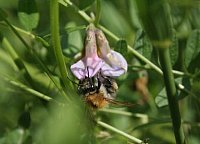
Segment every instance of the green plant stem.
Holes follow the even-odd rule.
[[[59,102],[48,96],[33,89],[28,87],[28,86],[25,85],[20,82],[19,82],[15,80],[10,79],[9,77],[3,74],[0,75],[3,77],[4,81],[5,80],[14,86],[18,87],[26,91],[31,94],[36,96],[46,101],[49,101],[54,102],[60,106],[64,106],[64,104]]]
[[[105,109],[101,109],[98,111],[103,112],[114,114],[120,115],[133,117],[138,118],[144,119],[148,121],[148,115],[140,113],[134,113],[134,114],[130,112],[117,110],[113,109],[109,109],[103,108]]]
[[[85,12],[81,10],[69,0],[64,0],[65,3],[67,3],[67,6],[69,5],[71,7],[75,9],[75,11],[77,11],[85,20],[89,22],[89,23],[93,21]],[[63,4],[62,2],[61,4]],[[66,6],[65,4],[64,7],[65,6]]]
[[[96,17],[94,22],[95,26],[98,26],[100,20],[101,14],[101,2],[102,1],[98,0],[96,2]]]
[[[176,141],[177,144],[184,144],[185,142],[184,134],[183,131],[182,126],[180,113],[178,104],[177,93],[174,78],[172,71],[172,68],[170,60],[169,49],[167,48],[160,48],[159,51],[159,57],[161,65],[163,72],[164,81],[166,88],[168,101],[169,103],[169,107],[172,120],[172,121],[174,132],[175,137]]]
[[[24,90],[34,95],[43,99],[47,101],[49,101],[54,100],[52,98],[35,90],[30,88],[27,86],[19,82],[12,80],[11,80],[5,76],[5,77],[3,78],[11,84]]]
[[[54,53],[56,57],[56,61],[57,61],[61,76],[62,79],[61,79],[64,85],[64,87],[68,96],[71,96],[72,93],[68,83],[67,84],[68,78],[67,70],[66,66],[62,52],[61,46],[60,44],[59,27],[59,9],[58,0],[50,0],[50,23],[51,29],[52,43],[54,51]]]
[[[127,138],[133,142],[137,144],[142,144],[143,141],[126,133],[118,129],[116,129],[116,128],[109,125],[101,121],[97,121],[97,124],[107,129],[119,134]]]
[[[147,64],[156,71],[160,74],[162,75],[163,74],[161,69],[154,64],[149,60],[142,55],[134,49],[129,45],[128,46],[128,50],[131,52],[138,58]],[[104,27],[100,25],[99,28],[101,29],[110,36],[117,41],[121,39],[115,35],[107,29]]]

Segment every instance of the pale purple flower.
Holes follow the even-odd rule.
[[[101,30],[97,29],[96,30],[96,35],[97,43],[99,51],[99,56],[104,60],[104,64],[102,68],[101,69],[101,73],[104,75],[113,77],[117,77],[123,74],[127,71],[127,63],[124,57],[119,53],[113,50],[111,50],[108,42],[105,36]]]
[[[74,75],[79,79],[84,79],[86,77],[92,77],[99,72],[100,68],[102,67],[104,62],[103,61],[102,59],[98,57],[97,52],[97,47],[96,43],[95,30],[94,26],[90,25],[87,30],[87,35],[85,41],[84,53],[84,57],[76,63],[71,66],[71,70]]]
[[[114,51],[115,50],[111,50],[107,40],[105,36],[101,30],[95,29],[94,25],[89,25],[88,29],[87,30],[87,35],[85,41],[84,53],[84,57],[76,63],[71,66],[71,70],[74,75],[79,79],[83,79],[87,77],[92,77],[96,75],[97,73],[101,72],[102,75],[106,76],[117,77],[123,74],[127,71],[127,63],[123,56],[119,53]],[[98,45],[98,49],[97,51],[97,47]]]

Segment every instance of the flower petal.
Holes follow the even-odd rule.
[[[71,66],[71,70],[74,75],[79,79],[84,79],[86,77],[92,77],[98,73],[103,64],[103,63],[102,59],[98,57],[97,52],[96,38],[95,33],[95,27],[93,25],[89,25],[87,31],[86,37],[85,39],[84,54],[84,58],[83,58],[76,63]]]
[[[70,68],[72,72],[78,79],[82,79],[85,78],[85,65],[83,61],[84,60],[79,60],[77,63],[73,64]]]
[[[111,51],[108,55],[108,56],[104,58],[104,59],[106,63],[104,63],[103,67],[101,69],[101,73],[104,75],[113,77],[117,77],[123,74],[127,71],[127,63],[123,56],[119,53],[112,50]]]
[[[127,63],[125,59],[120,53],[116,52],[110,48],[109,44],[105,36],[101,30],[98,29],[95,31],[96,35],[98,48],[100,57],[105,61],[105,63],[101,70],[102,74],[109,76],[111,76],[115,77],[119,76],[123,74],[127,71]]]
[[[106,57],[107,54],[110,53],[111,50],[108,42],[104,34],[101,30],[97,29],[96,28],[95,34],[96,32],[96,36],[99,53],[99,56],[102,58]]]
[[[80,60],[76,63],[71,66],[71,70],[74,75],[79,79],[83,79],[87,77],[92,77],[97,74],[103,65],[103,61],[99,58],[95,59],[91,58],[84,58]]]

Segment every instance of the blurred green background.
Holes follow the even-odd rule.
[[[162,76],[152,69],[140,59],[137,58],[131,51],[127,49],[127,44],[160,68],[157,50],[153,48],[149,38],[144,30],[139,17],[136,2],[135,0],[100,0],[101,4],[101,11],[100,24],[119,37],[120,41],[117,41],[110,36],[106,35],[112,48],[120,52],[127,59],[129,67],[127,74],[117,78],[119,89],[117,96],[117,100],[127,102],[140,104],[133,107],[110,105],[103,110],[88,111],[87,107],[76,94],[76,85],[72,86],[74,100],[62,107],[57,103],[65,103],[63,96],[50,78],[53,77],[58,85],[62,87],[56,61],[52,47],[50,31],[50,27],[49,0],[0,0],[0,7],[4,12],[1,11],[0,24],[0,144],[55,144],[80,143],[91,144],[95,143],[102,144],[119,144],[134,143],[128,139],[107,129],[95,124],[94,119],[100,120],[136,137],[142,139],[150,138],[149,144],[170,144],[175,143],[168,105]],[[170,9],[170,15],[172,22],[171,30],[173,31],[172,45],[170,47],[170,53],[173,69],[183,72],[185,75],[175,75],[176,81],[185,85],[184,89],[178,91],[177,99],[178,97],[184,128],[184,132],[189,144],[200,144],[200,139],[199,135],[200,119],[200,60],[200,1],[196,0],[168,0],[167,2]],[[70,72],[69,68],[73,63],[77,61],[77,54],[81,52],[84,43],[85,29],[88,24],[77,12],[74,8],[66,5],[65,1],[60,0],[60,33],[61,45],[70,77],[73,81],[77,81]],[[97,13],[95,0],[73,0],[72,2],[89,15]],[[6,18],[15,28],[32,50],[28,49],[9,27],[4,18]],[[53,102],[39,96],[45,95],[53,99]],[[158,30],[163,23],[155,25]],[[155,17],[159,15],[158,11],[151,17]],[[43,67],[44,66],[49,70],[49,75]],[[68,81],[69,86],[72,83]],[[5,11],[6,15],[2,16]]]

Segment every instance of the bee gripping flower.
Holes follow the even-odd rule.
[[[123,56],[119,53],[114,51],[115,50],[111,50],[108,42],[105,36],[101,30],[97,29],[96,29],[92,24],[88,26],[85,42],[84,51],[84,57],[80,60],[71,66],[71,70],[74,75],[79,79],[83,79],[87,77],[92,77],[96,75],[97,73],[101,72],[102,75],[106,76],[117,77],[123,74],[127,71],[127,63]]]

